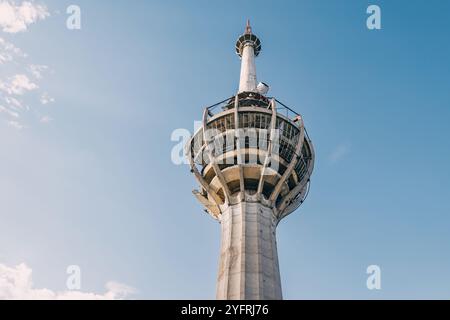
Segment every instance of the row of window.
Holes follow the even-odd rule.
[[[236,146],[234,132],[230,130],[230,132],[222,137],[222,138],[215,141],[215,155],[216,157],[227,152],[235,150]],[[257,147],[264,150],[267,150],[269,139],[269,134],[267,133],[258,132],[257,134],[251,137],[245,137],[242,141],[243,143],[242,148],[255,148]],[[274,150],[278,150],[278,155],[288,163],[290,163],[295,158],[295,146],[282,137],[278,144],[273,146]],[[302,149],[302,158],[300,158],[294,169],[300,180],[306,175],[310,159],[311,161],[311,152],[306,143]],[[202,148],[203,140],[200,133],[194,141],[194,149],[196,153]],[[203,158],[197,159],[198,163],[205,167],[209,163],[208,158],[204,153]],[[247,164],[247,161],[243,162]]]
[[[308,145],[304,145],[302,149],[302,158],[300,158],[297,164],[294,169],[296,172],[300,180],[304,177],[307,172],[308,167],[309,163],[311,160],[311,152],[307,146]]]
[[[271,115],[253,112],[247,112],[243,113],[239,113],[239,128],[246,128],[267,129],[271,129]],[[234,113],[232,113],[225,116],[219,118],[208,124],[208,129],[215,129],[221,132],[225,132],[226,130],[235,129]],[[299,129],[281,118],[277,118],[276,123],[276,128],[281,130],[283,136],[292,141],[299,133]]]

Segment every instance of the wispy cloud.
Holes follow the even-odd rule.
[[[25,128],[26,127],[17,121],[10,121],[9,120],[8,125],[16,129],[20,130]]]
[[[4,91],[6,94],[11,95],[22,95],[26,92],[28,91],[32,91],[38,89],[38,85],[34,83],[29,79],[27,75],[21,74],[17,74],[11,78],[6,82],[1,81],[0,79],[0,90]]]
[[[0,38],[0,65],[9,62],[13,61],[15,57],[20,57],[25,58],[26,54],[22,52],[23,51],[19,48],[18,48],[13,44],[7,41],[2,38]]]
[[[45,92],[41,95],[40,100],[41,104],[46,105],[54,102],[55,100],[54,98],[50,96],[47,92]]]
[[[42,117],[41,116],[40,122],[46,124],[51,122],[52,121],[54,120],[49,116],[47,115]]]
[[[330,162],[333,164],[338,162],[342,159],[347,155],[348,155],[351,149],[349,144],[345,143],[346,144],[341,144],[336,146],[335,148],[331,153],[329,157]]]
[[[22,108],[22,105],[20,101],[13,97],[5,97],[5,99],[4,99],[7,104],[19,109]]]
[[[0,112],[6,113],[7,114],[13,118],[19,118],[19,114],[18,113],[11,110],[1,105],[0,106]]]
[[[40,111],[38,107],[52,103],[56,100],[47,93],[40,90],[40,84],[45,75],[49,72],[50,68],[45,65],[32,63],[27,54],[10,42],[0,37],[0,66],[2,66],[2,72],[9,73],[0,75],[0,119],[4,118],[9,126],[18,129],[29,127],[24,124],[30,121],[29,117],[37,116],[36,120],[42,123],[48,123],[51,118],[45,118],[42,114],[47,111]],[[28,26],[46,18],[50,15],[45,5],[39,4],[33,1],[22,1],[0,0],[0,30],[13,34],[19,32],[23,32],[28,30]],[[33,108],[33,112],[26,112]],[[46,119],[49,121],[42,121],[42,119]],[[35,94],[29,94],[35,91]]]
[[[48,70],[48,66],[44,65],[40,65],[30,64],[28,67],[29,70],[32,75],[37,79],[42,79],[43,77],[43,72],[47,70]]]
[[[77,291],[68,291],[56,292],[52,290],[44,288],[39,289],[33,287],[32,274],[32,269],[25,264],[21,264],[15,267],[9,267],[0,263],[0,300],[108,300],[125,299],[136,292],[136,289],[120,283],[112,281],[106,284],[106,292],[102,294]]]
[[[37,4],[32,1],[24,1],[18,4],[14,1],[6,0],[0,0],[0,26],[4,32],[9,33],[14,33],[26,31],[29,25],[33,24],[40,20],[43,20],[50,16],[50,14],[46,6],[41,4]]]

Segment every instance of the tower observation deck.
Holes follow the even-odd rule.
[[[312,143],[306,131],[302,116],[273,97],[267,97],[268,87],[265,83],[257,83],[255,59],[261,52],[261,42],[247,21],[245,32],[236,42],[236,52],[241,59],[241,68],[239,90],[237,94],[205,109],[203,115],[202,127],[195,133],[186,146],[186,154],[189,161],[191,170],[201,187],[193,192],[208,214],[221,223],[221,246],[217,287],[217,299],[264,300],[282,299],[282,293],[276,241],[276,228],[279,222],[297,209],[304,201],[309,191],[310,179],[314,166],[314,151]]]

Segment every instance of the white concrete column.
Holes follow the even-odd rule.
[[[242,51],[241,66],[240,82],[239,89],[239,93],[244,92],[256,92],[257,82],[254,48],[252,44],[248,43],[244,45],[244,47]]]
[[[258,202],[242,202],[230,206],[224,210],[221,219],[221,229],[222,233],[218,280],[217,285],[217,299],[222,300],[282,300],[281,282],[276,244],[276,226],[272,209],[265,206]]]

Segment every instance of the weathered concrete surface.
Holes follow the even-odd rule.
[[[246,201],[231,205],[223,211],[220,219],[222,236],[217,287],[217,299],[222,300],[282,300],[282,294],[276,240],[276,223],[272,209],[258,202],[250,202]]]
[[[256,92],[257,83],[257,79],[255,61],[254,48],[252,44],[246,44],[244,47],[242,56],[239,92]]]

